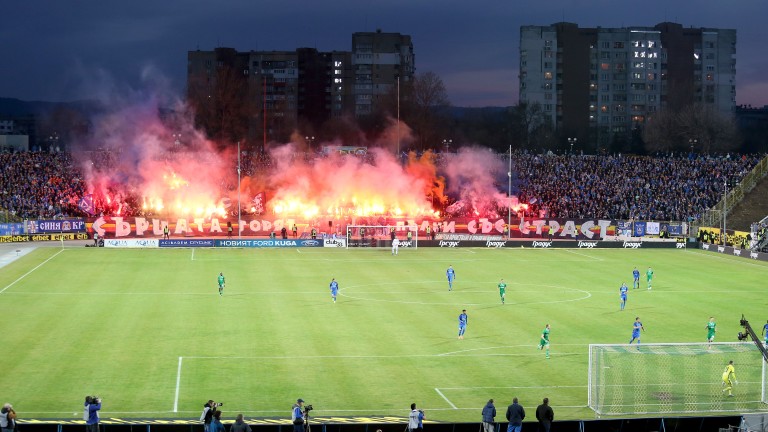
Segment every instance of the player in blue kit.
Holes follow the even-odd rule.
[[[467,326],[468,320],[467,313],[466,315],[466,310],[462,310],[462,312],[459,316],[458,320],[459,322],[459,326],[458,339],[464,339],[464,334]]]
[[[455,272],[451,264],[449,267],[446,272],[447,279],[448,281],[449,291],[453,291],[452,290],[453,281],[455,280],[456,276]]]
[[[640,274],[639,270],[635,267],[632,273],[633,275],[633,289],[638,289],[640,284]]]
[[[624,310],[627,299],[628,288],[626,284],[627,283],[622,283],[621,287],[620,288],[620,310]]]
[[[336,303],[337,296],[339,287],[337,280],[336,282],[334,277],[332,280],[329,285],[332,298],[334,303]]]
[[[642,323],[640,322],[640,318],[636,316],[636,320],[633,324],[632,337],[629,343],[631,345],[636,339],[637,341],[637,348],[639,351],[640,339],[640,335],[641,329],[644,333],[644,328]]]

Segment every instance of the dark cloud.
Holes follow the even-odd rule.
[[[276,2],[175,0],[118,2],[114,0],[54,2],[32,0],[4,3],[0,37],[3,61],[0,65],[0,96],[28,99],[67,100],[93,97],[90,81],[110,81],[118,86],[141,87],[142,75],[148,65],[166,75],[170,86],[180,93],[185,85],[186,51],[197,49],[209,50],[217,46],[228,46],[241,50],[292,50],[298,47],[315,47],[324,51],[350,49],[352,32],[382,30],[413,35],[418,72],[434,71],[445,80],[452,104],[465,106],[510,105],[517,103],[519,27],[523,25],[545,25],[565,20],[587,27],[651,26],[664,21],[678,22],[686,26],[737,28],[737,102],[755,105],[768,104],[767,60],[762,46],[768,35],[763,19],[768,15],[768,4],[763,0],[741,0],[734,2],[703,0],[680,2],[657,0],[620,4],[605,0],[589,1],[554,0],[549,2],[526,0],[511,2],[492,0],[461,1],[391,0],[335,0],[331,2],[288,0]]]

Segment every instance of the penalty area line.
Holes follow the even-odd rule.
[[[178,361],[177,374],[176,381],[175,394],[173,408],[173,412],[176,413],[178,412],[178,403],[180,391],[180,384],[182,365],[183,357],[179,356]]]
[[[61,249],[55,254],[36,266],[26,273],[0,290],[0,295],[4,292],[9,288],[14,285],[39,268],[57,256],[66,249]]]
[[[459,409],[441,392],[438,388],[434,388],[435,391],[455,410],[455,409]]]

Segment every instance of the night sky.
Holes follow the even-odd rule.
[[[153,92],[160,88],[168,94],[182,94],[185,84],[187,50],[210,50],[221,45],[239,50],[293,50],[300,47],[314,47],[321,51],[350,51],[353,32],[381,30],[412,35],[418,73],[432,71],[438,74],[446,85],[451,103],[457,106],[506,106],[518,103],[519,26],[524,25],[547,25],[561,21],[577,23],[580,27],[652,26],[665,20],[679,23],[687,27],[737,28],[737,104],[768,105],[768,2],[764,0],[705,0],[683,1],[661,0],[616,1],[562,0],[479,0],[467,1],[445,0],[282,0],[278,1],[250,0],[201,1],[197,0],[65,1],[26,0],[1,2],[0,7],[0,96],[32,100],[65,101],[99,98],[106,92]]]

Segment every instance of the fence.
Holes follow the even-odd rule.
[[[752,190],[757,184],[761,180],[768,174],[768,156],[766,156],[754,167],[752,171],[745,176],[738,185],[734,186],[719,202],[705,212],[698,221],[695,222],[696,228],[701,227],[709,227],[722,226],[724,217],[740,202],[743,200],[744,196]]]

